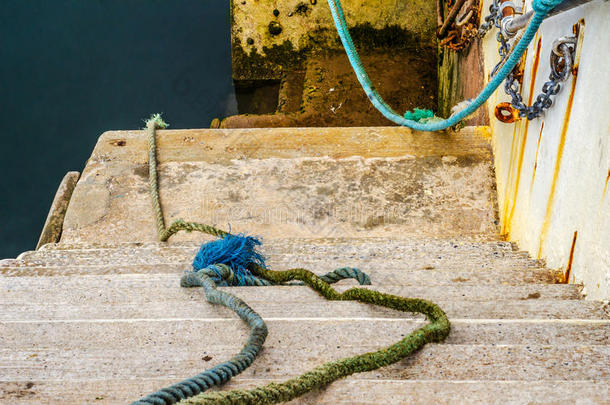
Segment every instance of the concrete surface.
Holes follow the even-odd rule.
[[[231,33],[233,64],[233,78],[240,80],[280,79],[285,72],[301,67],[310,52],[341,48],[327,1],[305,0],[287,0],[280,2],[273,0],[231,0],[232,29]],[[392,0],[381,0],[374,2],[359,0],[347,0],[342,3],[352,35],[358,45],[402,47],[412,48],[424,46],[434,46],[436,17],[434,3],[426,0],[414,0],[407,2]],[[270,24],[281,31],[275,35],[271,33]]]
[[[418,134],[401,128],[337,128],[324,130],[306,129],[159,131],[159,165],[161,201],[168,223],[176,219],[195,220],[266,237],[344,237],[410,235],[490,235],[496,235],[493,178],[487,141],[475,127],[456,134]],[[65,219],[62,242],[100,242],[155,241],[156,237],[149,198],[146,141],[144,131],[106,132],[100,139],[77,185]],[[180,234],[174,240],[199,240],[199,234]]]
[[[38,249],[48,243],[55,243],[59,241],[62,233],[64,219],[71,197],[81,173],[72,171],[67,173],[62,180],[60,184],[53,200],[51,206],[36,247]]]
[[[391,366],[350,377],[298,399],[293,404],[456,403],[607,403],[610,377],[610,312],[607,301],[582,300],[580,285],[557,283],[556,272],[498,236],[490,149],[485,129],[467,128],[458,133],[428,134],[397,128],[159,131],[160,178],[162,201],[168,220],[181,216],[200,221],[207,218],[201,204],[209,198],[224,204],[214,210],[228,209],[233,231],[246,230],[264,236],[263,252],[274,270],[303,266],[321,274],[341,266],[357,266],[371,276],[373,288],[393,294],[431,299],[447,312],[453,327],[446,343],[429,345],[414,355]],[[147,188],[146,141],[141,131],[115,131],[102,135],[75,189],[66,213],[61,240],[0,263],[0,403],[37,404],[125,403],[209,368],[236,352],[249,330],[230,310],[207,304],[199,288],[183,289],[178,283],[205,235],[178,236],[167,243],[156,242]],[[292,377],[324,362],[380,348],[399,339],[425,322],[422,316],[351,302],[328,302],[304,286],[223,288],[242,298],[266,319],[270,333],[261,354],[249,369],[222,389],[255,386]],[[365,219],[377,212],[397,212],[392,221],[361,222],[358,216],[342,216],[358,201]],[[266,216],[280,202],[289,207],[281,216]],[[355,282],[346,280],[336,286],[340,291],[351,287]]]
[[[276,113],[256,115],[257,111],[244,111],[244,114],[227,117],[219,124],[223,128],[314,127],[388,126],[393,124],[375,109],[361,87],[344,50],[321,52],[308,58],[304,65],[302,74],[290,74],[283,76]],[[435,68],[437,57],[434,47],[415,50],[398,49],[390,51],[377,49],[366,50],[360,55],[364,65],[376,88],[393,109],[399,112],[421,108],[436,110],[437,73]]]

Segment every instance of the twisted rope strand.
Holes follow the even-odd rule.
[[[250,325],[250,334],[242,350],[229,360],[215,366],[181,382],[160,390],[132,403],[132,405],[163,405],[174,404],[179,401],[198,394],[213,386],[225,383],[251,365],[261,349],[268,333],[266,325],[262,318],[242,300],[232,294],[218,290],[215,283],[204,270],[197,272],[188,272],[181,278],[181,287],[202,287],[206,298],[208,302],[224,306],[234,311],[239,317]]]

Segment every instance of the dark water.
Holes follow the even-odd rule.
[[[213,118],[235,113],[236,107],[231,78],[229,19],[229,1],[215,0],[3,0],[0,9],[0,257],[14,257],[22,251],[34,248],[58,184],[65,173],[71,170],[81,171],[99,135],[108,129],[133,129],[143,126],[142,119],[154,112],[162,112],[172,128],[207,127]]]

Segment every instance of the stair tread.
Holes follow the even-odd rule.
[[[491,269],[480,268],[476,269],[458,267],[426,269],[422,267],[412,270],[408,264],[386,264],[373,267],[361,267],[372,279],[375,285],[400,285],[404,286],[419,285],[517,285],[554,283],[556,279],[556,272],[543,268],[530,268],[526,267]],[[181,264],[130,265],[80,266],[46,266],[0,267],[0,275],[4,277],[72,276],[97,275],[155,274],[162,273],[180,275],[186,270],[191,270],[190,262]],[[337,268],[337,263],[333,261],[332,265],[312,267],[307,266],[318,275]],[[293,268],[296,263],[291,262],[286,267],[280,266],[276,268]],[[344,265],[355,265],[352,261]]]
[[[488,255],[479,255],[439,254],[434,256],[408,255],[390,257],[363,254],[359,255],[328,255],[308,256],[296,253],[294,254],[277,254],[270,256],[267,261],[271,266],[279,268],[288,268],[308,266],[313,266],[333,269],[346,266],[354,267],[399,266],[405,268],[420,268],[433,269],[437,267],[453,268],[457,266],[475,268],[541,268],[541,264],[537,261],[521,257],[495,257]],[[8,264],[12,267],[43,266],[106,266],[110,265],[123,266],[177,264],[187,265],[191,264],[197,252],[193,252],[162,255],[147,254],[143,252],[134,255],[114,254],[112,252],[95,254],[88,253],[62,256],[58,255],[35,255],[23,257],[18,261]]]
[[[1,321],[3,347],[7,350],[83,350],[113,347],[118,340],[123,347],[148,346],[165,347],[170,353],[175,345],[201,351],[201,345],[207,345],[211,348],[222,346],[237,348],[248,336],[248,326],[234,316],[230,319],[181,319],[177,318],[141,319],[102,319],[37,320]],[[453,319],[451,333],[443,344],[452,345],[505,345],[608,346],[610,342],[610,320],[508,319],[462,319]],[[274,318],[266,321],[269,331],[267,342],[274,348],[282,342],[290,342],[297,346],[357,345],[361,342],[372,347],[392,344],[408,333],[426,323],[425,319],[337,319]],[[204,328],[206,332],[205,344],[200,338]],[[42,334],[50,338],[42,341],[38,338]],[[380,330],[384,330],[383,334],[375,333]]]
[[[444,240],[427,240],[422,241],[380,238],[381,239],[356,239],[343,241],[327,240],[295,240],[289,239],[273,240],[260,247],[261,252],[271,260],[277,257],[300,257],[304,259],[311,258],[346,258],[387,260],[398,259],[439,260],[446,257],[480,258],[497,261],[502,259],[528,261],[539,265],[541,261],[529,259],[526,253],[513,250],[508,243],[487,243]],[[75,264],[80,260],[103,260],[107,262],[118,260],[159,260],[168,259],[172,262],[178,260],[192,260],[200,246],[197,242],[177,245],[149,244],[145,246],[122,245],[99,248],[90,247],[77,249],[53,248],[24,252],[18,258],[32,262],[48,260],[72,260],[71,264]]]
[[[506,285],[517,285],[529,283],[547,283],[555,281],[556,273],[543,268],[540,261],[531,259],[523,252],[515,251],[509,242],[481,242],[459,239],[450,240],[434,239],[397,239],[377,238],[349,239],[291,239],[273,240],[263,245],[261,250],[268,258],[268,264],[275,269],[302,267],[321,273],[340,267],[356,267],[368,273],[376,285],[453,284],[496,283]],[[143,245],[131,244],[107,245],[103,247],[87,248],[82,244],[69,244],[70,249],[59,248],[62,243],[42,250],[22,253],[19,260],[11,261],[0,267],[0,274],[7,276],[102,274],[180,273],[191,267],[192,260],[199,247],[199,243],[184,243],[170,244],[148,243]]]
[[[209,129],[170,129],[157,131],[158,158],[160,162],[180,162],[203,161],[221,163],[240,158],[297,158],[305,156],[333,156],[337,158],[345,158],[353,156],[374,157],[397,157],[406,155],[423,156],[476,156],[482,159],[491,159],[491,150],[485,127],[465,127],[460,132],[448,131],[442,134],[414,131],[404,127],[343,127],[317,128],[279,128]],[[144,164],[148,162],[148,141],[143,130],[124,130],[122,131],[107,131],[100,136],[91,157],[92,161],[103,161],[109,159],[132,162],[136,164]]]
[[[177,276],[174,284],[150,290],[151,295],[145,295],[136,287],[114,290],[113,284],[121,286],[121,279],[107,279],[105,283],[89,278],[81,278],[82,285],[63,289],[55,278],[31,278],[38,287],[20,296],[17,284],[17,299],[13,303],[11,285],[12,278],[0,278],[3,287],[0,292],[4,299],[0,301],[0,317],[4,320],[76,319],[155,318],[189,318],[232,319],[235,315],[228,309],[207,303],[199,289],[186,289],[179,287]],[[307,318],[404,318],[412,315],[356,302],[328,301],[307,287],[291,286],[275,286],[271,287],[246,287],[229,289],[258,311],[264,319],[292,317]],[[435,300],[451,318],[490,319],[608,319],[608,310],[604,303],[594,301],[530,299],[474,301],[466,297],[459,300],[454,297]],[[397,288],[393,290],[410,297],[409,288]],[[22,298],[26,295],[35,296],[36,300],[29,302]],[[42,301],[50,305],[39,305]]]
[[[610,345],[458,345],[430,344],[408,358],[377,370],[360,374],[360,378],[391,380],[409,379],[426,380],[587,380],[610,379]],[[141,379],[162,376],[176,378],[183,378],[194,375],[211,366],[229,358],[240,350],[243,341],[234,340],[230,345],[220,342],[199,341],[196,346],[190,347],[177,338],[170,347],[154,345],[154,339],[150,344],[130,346],[124,346],[121,339],[108,341],[107,345],[98,347],[74,348],[58,345],[50,349],[26,348],[0,349],[0,360],[3,365],[3,379],[22,379],[47,380],[86,378],[120,378]],[[267,378],[283,378],[296,376],[323,363],[380,349],[385,346],[376,343],[360,342],[344,345],[338,345],[331,341],[321,345],[310,344],[316,340],[305,338],[303,342],[296,336],[288,342],[268,342],[253,364],[240,375],[245,379],[263,375]],[[204,356],[210,356],[213,360],[205,361]],[[174,334],[180,335],[179,328]]]
[[[0,279],[0,297],[14,304],[31,302],[32,295],[43,291],[51,286],[60,286],[62,290],[50,289],[44,295],[45,303],[64,302],[69,294],[97,293],[101,285],[105,299],[115,302],[131,302],[150,301],[150,297],[163,295],[165,300],[185,300],[185,289],[177,288],[180,274],[84,275],[79,277],[71,276],[14,277],[9,279]],[[455,283],[447,285],[419,284],[408,286],[382,284],[375,277],[371,286],[361,286],[396,295],[424,297],[429,300],[448,299],[479,301],[508,300],[576,300],[581,298],[579,285],[571,284],[536,284],[506,285],[486,284],[476,285],[461,283]],[[301,299],[316,297],[315,293],[303,288],[283,287],[272,292],[262,291],[256,294],[272,299],[277,294],[283,299],[288,298]],[[333,286],[340,291],[356,286],[356,282],[352,280],[344,280]],[[238,294],[251,287],[220,287],[221,289]]]
[[[316,249],[358,249],[362,247],[392,247],[405,250],[410,249],[416,252],[428,246],[440,249],[458,248],[463,249],[471,248],[482,251],[503,252],[516,251],[515,244],[495,238],[488,239],[484,237],[456,237],[452,238],[442,237],[410,237],[403,235],[397,235],[393,237],[355,237],[321,238],[299,238],[293,237],[265,239],[262,248],[275,252],[292,251],[298,249],[306,251]],[[118,249],[124,250],[135,249],[168,250],[186,250],[197,249],[204,240],[213,240],[202,233],[201,237],[202,241],[176,241],[172,239],[166,242],[151,241],[145,242],[115,242],[111,243],[95,242],[72,242],[50,243],[44,245],[34,252],[55,251],[66,251]]]
[[[473,404],[540,403],[551,404],[584,402],[594,404],[607,404],[607,399],[610,395],[610,383],[606,380],[595,381],[587,380],[574,381],[556,380],[532,381],[510,381],[506,380],[472,381],[429,380],[425,381],[397,380],[371,380],[352,376],[335,382],[327,387],[307,394],[288,403],[292,405],[318,404],[325,405],[343,404],[351,405],[379,404],[398,405],[413,403],[429,405],[444,404]],[[59,381],[23,380],[16,382],[0,381],[0,400],[6,400],[13,404],[28,404],[51,403],[61,398],[67,403],[89,403],[104,404],[127,403],[180,380],[175,378],[129,379],[114,379],[92,379],[64,380]],[[237,377],[225,385],[223,389],[253,388],[263,384],[282,381],[282,379],[253,379]]]

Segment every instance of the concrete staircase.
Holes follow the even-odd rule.
[[[452,320],[452,332],[445,343],[429,345],[410,358],[377,371],[352,376],[292,402],[300,404],[509,403],[608,403],[610,392],[610,316],[606,303],[584,300],[577,285],[557,284],[558,272],[516,250],[513,244],[500,240],[495,227],[495,195],[491,154],[483,129],[467,128],[458,133],[418,134],[396,128],[159,131],[161,194],[167,221],[182,217],[263,236],[263,249],[272,268],[306,267],[320,274],[341,266],[355,266],[370,274],[374,289],[404,296],[427,298],[439,304]],[[231,311],[208,304],[198,289],[180,289],[179,282],[205,235],[179,234],[167,244],[156,242],[146,182],[146,141],[142,131],[106,132],[100,139],[74,191],[64,220],[61,241],[0,262],[0,403],[126,403],[210,367],[238,351],[249,330]],[[422,318],[353,302],[328,302],[306,287],[228,288],[264,316],[270,331],[265,347],[252,366],[222,389],[250,387],[295,376],[323,362],[377,349],[396,341],[426,321]],[[336,288],[345,289],[354,283],[344,280]]]

